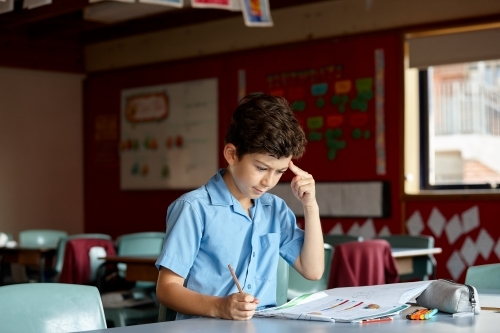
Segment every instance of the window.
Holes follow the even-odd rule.
[[[417,192],[423,189],[500,189],[500,49],[496,51],[497,46],[490,47],[492,38],[500,38],[500,28],[430,36],[409,41],[409,59],[405,77],[406,90],[405,95],[405,154],[418,155],[412,159],[405,156],[405,189],[407,193]]]

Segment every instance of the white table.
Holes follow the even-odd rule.
[[[396,260],[396,264],[398,271],[399,275],[408,274],[413,272],[414,263],[413,262],[415,257],[426,256],[433,254],[438,254],[442,252],[442,248],[391,248],[392,255]]]

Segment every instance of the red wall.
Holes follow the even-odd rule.
[[[269,82],[269,75],[314,70],[318,71],[331,65],[338,66],[334,76],[311,75],[294,86],[303,86],[307,94],[308,110],[296,116],[305,124],[307,117],[337,114],[345,119],[342,128],[347,147],[338,151],[335,160],[328,160],[325,141],[309,143],[305,156],[296,164],[314,175],[317,181],[353,181],[376,180],[389,181],[391,188],[391,217],[374,219],[375,233],[386,225],[392,233],[401,233],[399,189],[399,154],[401,142],[399,137],[400,109],[402,92],[400,63],[401,51],[400,39],[396,34],[370,37],[324,40],[177,62],[88,75],[84,88],[85,164],[85,232],[104,232],[114,236],[131,232],[165,229],[165,213],[168,205],[183,192],[179,191],[158,190],[152,191],[120,191],[119,186],[119,157],[118,153],[120,98],[120,93],[123,89],[215,77],[219,78],[219,148],[223,145],[224,134],[231,114],[238,100],[238,70],[244,69],[246,73],[246,92],[262,91],[270,92],[275,88]],[[356,97],[355,79],[368,77],[375,78],[374,49],[383,49],[385,56],[385,130],[387,173],[381,176],[376,174],[375,157],[375,103],[373,98],[369,101],[365,127],[371,131],[370,139],[354,140],[351,136],[350,115],[356,113],[348,107],[342,114],[329,102],[331,94],[323,96],[327,102],[324,109],[311,107],[314,103],[309,90],[311,84],[329,81],[330,90],[337,80],[351,80],[352,88],[348,95],[350,100]],[[339,218],[323,218],[324,232],[328,232],[339,221],[345,233],[356,222],[362,225],[366,219]],[[102,131],[97,124],[102,117],[115,122],[116,127],[109,129],[107,140],[97,139]],[[224,167],[223,158],[219,154],[220,167]],[[289,180],[292,175],[285,175],[283,180]]]

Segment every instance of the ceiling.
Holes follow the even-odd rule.
[[[23,0],[14,0],[14,11],[8,13],[0,14],[0,44],[27,42],[35,43],[46,42],[50,45],[54,43],[76,43],[82,45],[143,33],[191,24],[237,16],[242,16],[242,12],[233,12],[224,10],[192,8],[190,6],[180,9],[166,6],[137,3],[133,4],[113,1],[107,1],[89,4],[87,0],[52,0],[52,4],[28,10],[23,8]],[[271,11],[280,8],[320,1],[308,0],[270,0]],[[185,0],[185,4],[191,2],[189,0]]]

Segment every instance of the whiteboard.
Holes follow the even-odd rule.
[[[348,182],[316,183],[316,197],[319,207],[320,216],[327,217],[383,217],[386,213],[384,209],[384,183],[379,181],[371,182]],[[295,198],[291,190],[289,183],[279,183],[272,189],[268,191],[282,198],[293,212],[298,216],[304,216],[301,202]]]
[[[206,183],[217,171],[218,166],[217,153],[218,127],[218,81],[215,77],[207,79],[123,90],[121,94],[120,147],[120,186],[122,190],[167,189],[189,189],[196,188]]]

